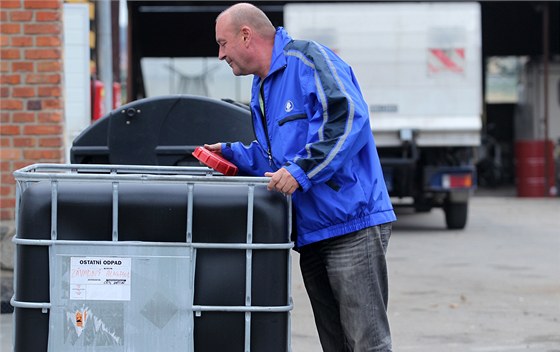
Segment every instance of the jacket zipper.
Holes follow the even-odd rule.
[[[261,122],[262,122],[266,140],[267,144],[267,153],[270,167],[271,166],[272,166],[273,159],[272,158],[271,148],[271,144],[269,136],[268,131],[265,114],[265,110],[264,89],[264,80],[262,80],[260,84],[260,99],[262,103],[261,110]]]

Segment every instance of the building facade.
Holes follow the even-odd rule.
[[[1,175],[0,196],[0,219],[3,223],[12,221],[15,216],[15,182],[12,174],[15,170],[33,163],[46,162],[58,163],[64,160],[63,126],[64,120],[63,83],[62,18],[63,0],[3,0],[0,4],[0,123],[0,167]]]

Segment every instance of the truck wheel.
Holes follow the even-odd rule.
[[[467,218],[468,202],[463,202],[459,203],[447,202],[444,207],[445,217],[446,224],[448,229],[463,229],[466,224]]]

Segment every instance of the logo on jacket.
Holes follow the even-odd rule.
[[[291,100],[287,100],[285,104],[285,111],[287,112],[291,112],[293,110],[294,106],[293,102]]]

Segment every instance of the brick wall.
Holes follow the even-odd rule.
[[[13,171],[33,163],[46,162],[60,163],[64,160],[63,117],[63,107],[62,18],[63,4],[62,0],[0,0],[0,7],[0,185],[0,220],[14,220],[15,192],[15,183],[12,175]]]

